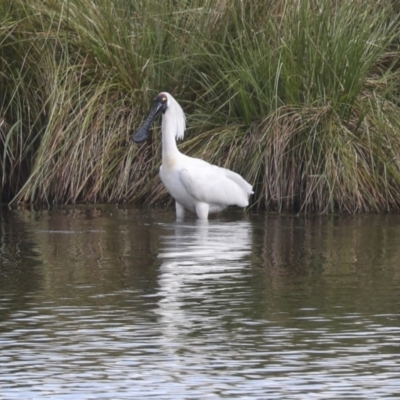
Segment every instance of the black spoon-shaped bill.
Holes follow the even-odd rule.
[[[147,139],[151,125],[162,108],[162,104],[158,102],[156,102],[151,110],[149,117],[146,120],[138,131],[133,135],[132,136],[132,140],[136,143],[140,143]]]

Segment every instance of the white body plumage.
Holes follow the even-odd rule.
[[[196,213],[199,219],[208,219],[208,214],[221,211],[230,205],[245,207],[249,204],[248,200],[249,195],[253,193],[251,185],[235,172],[208,163],[200,159],[189,157],[179,152],[176,143],[176,139],[183,139],[185,127],[185,116],[181,107],[169,93],[163,92],[157,96],[153,110],[145,124],[134,137],[134,141],[139,142],[144,140],[151,123],[159,111],[163,111],[162,122],[162,164],[160,168],[160,177],[167,190],[175,200],[177,219],[184,218],[185,208]]]

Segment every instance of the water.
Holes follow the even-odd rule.
[[[0,399],[7,399],[276,399],[387,399],[400,397],[400,216],[303,216],[227,213],[205,225],[188,218],[184,223],[175,223],[173,212],[84,206],[40,211],[2,209],[0,213]]]

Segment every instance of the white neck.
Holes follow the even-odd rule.
[[[171,118],[172,116],[168,109],[162,116],[162,155],[163,159],[170,156],[173,156],[179,153],[177,146],[175,137],[176,129],[175,118]]]

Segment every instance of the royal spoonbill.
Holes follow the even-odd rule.
[[[208,219],[208,214],[221,211],[230,205],[245,207],[249,204],[248,198],[253,193],[252,186],[238,174],[228,169],[219,167],[197,158],[192,158],[181,153],[177,148],[176,139],[183,139],[186,125],[184,112],[176,100],[168,92],[161,92],[156,98],[149,116],[137,133],[132,136],[133,142],[140,143],[148,137],[150,126],[160,111],[162,114],[162,164],[159,171],[162,182],[170,194],[175,200],[176,213],[177,219],[183,219],[186,209],[196,213],[199,219]]]

